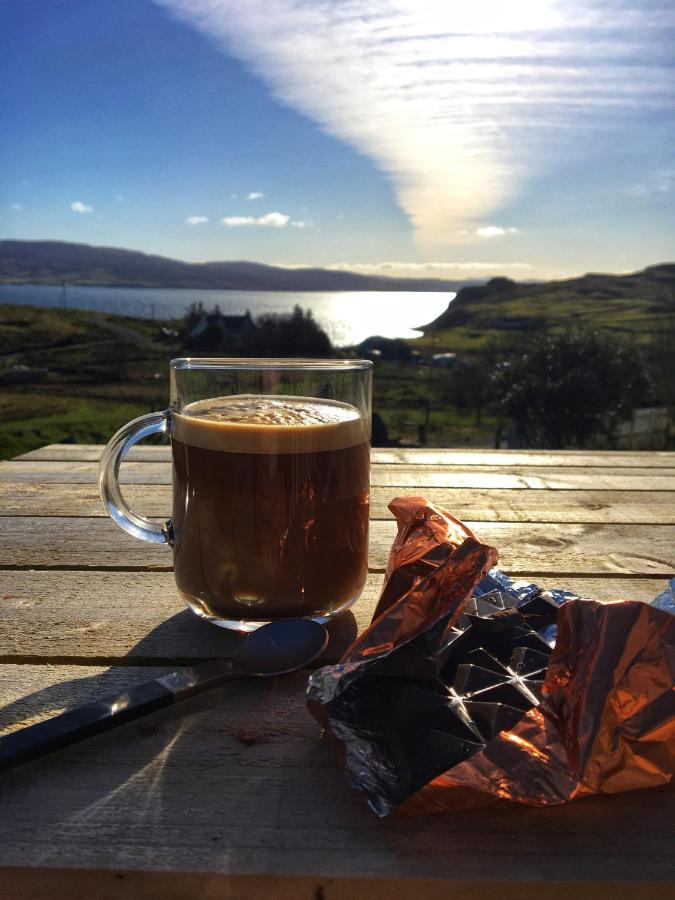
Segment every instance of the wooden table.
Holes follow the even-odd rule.
[[[360,794],[346,787],[334,750],[304,709],[307,671],[268,682],[240,681],[0,776],[0,897],[167,897],[384,898],[672,897],[673,793],[663,789],[587,800],[554,809],[503,808],[453,816],[376,819]],[[237,638],[200,621],[184,608],[173,586],[170,551],[130,539],[103,515],[95,484],[100,447],[53,445],[0,464],[0,732],[5,732],[187,663],[229,654]],[[332,627],[332,640],[323,661],[335,660],[372,615],[395,527],[386,505],[395,495],[424,493],[470,523],[486,541],[500,548],[502,569],[549,586],[562,585],[597,599],[652,599],[675,572],[675,453],[553,453],[382,449],[374,451],[371,575],[362,601]],[[168,516],[170,471],[167,448],[139,447],[122,468],[128,496],[141,512]]]

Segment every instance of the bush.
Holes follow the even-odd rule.
[[[243,351],[248,355],[267,357],[324,357],[333,355],[333,348],[327,335],[314,319],[310,310],[304,311],[297,304],[291,314],[269,314],[258,317],[255,322],[256,327],[249,332],[243,340]]]
[[[542,334],[518,354],[512,354],[496,366],[491,379],[495,398],[503,414],[515,423],[525,446],[546,448],[585,447],[592,438],[611,444],[616,426],[621,420],[629,417],[634,407],[644,400],[649,386],[641,356],[632,344],[595,332],[576,329],[561,335]]]
[[[402,339],[391,339],[380,336],[371,336],[361,343],[356,349],[361,353],[370,354],[374,350],[378,350],[381,355],[381,359],[387,361],[398,361],[409,362],[412,356],[412,350],[408,343]]]
[[[675,416],[675,366],[673,362],[673,347],[675,343],[675,293],[671,292],[666,294],[660,299],[659,312],[664,314],[652,321],[652,333],[648,348],[649,370],[654,387],[655,399],[657,404],[665,406],[669,411],[671,416]]]

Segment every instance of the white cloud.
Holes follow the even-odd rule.
[[[292,220],[290,223],[292,227],[299,229],[305,229],[311,227],[309,223],[302,220]]]
[[[453,271],[464,272],[468,270],[488,270],[492,271],[511,270],[527,270],[533,268],[532,264],[524,262],[511,262],[507,263],[493,262],[414,262],[387,261],[374,263],[352,263],[344,262],[327,265],[327,269],[363,271],[399,270],[426,271],[432,272],[439,271]]]
[[[380,261],[371,263],[357,262],[341,262],[319,265],[330,270],[355,272],[363,275],[384,276],[404,278],[452,279],[461,281],[472,280],[484,280],[498,276],[506,276],[519,280],[532,278],[537,268],[534,264],[527,262],[472,261],[464,262],[431,261],[427,262],[411,261]],[[276,262],[281,267],[292,269],[307,268],[307,262],[295,264],[284,262]],[[550,277],[567,277],[570,273],[566,272],[550,271]]]
[[[208,223],[209,222],[209,218],[205,216],[195,215],[186,217],[185,223],[190,226],[195,226]]]
[[[290,216],[279,212],[270,212],[257,218],[249,216],[231,216],[222,218],[222,223],[227,226],[232,227],[259,226],[263,227],[282,228],[289,224]]]
[[[256,220],[254,217],[232,216],[222,218],[222,224],[232,227],[252,226],[256,224]]]
[[[10,207],[11,209],[15,211],[19,211],[23,210],[23,206],[21,204],[17,203],[12,203]]]
[[[256,224],[261,226],[278,228],[286,226],[290,220],[290,216],[277,212],[270,212],[260,217],[256,220]]]
[[[625,127],[638,114],[672,115],[674,102],[668,29],[675,25],[673,2],[649,0],[529,0],[474,0],[470,3],[419,0],[155,0],[235,54],[268,85],[276,99],[313,120],[320,128],[363,154],[390,179],[398,203],[411,222],[416,238],[424,245],[446,245],[459,239],[459,230],[484,219],[520,193],[528,178],[544,178],[575,157],[583,161],[590,140],[607,140],[608,127]],[[643,140],[644,126],[631,129],[636,141]]]
[[[515,234],[520,233],[518,229],[514,227],[490,226],[483,226],[476,228],[474,234],[479,237],[493,237],[502,236],[510,234]]]
[[[80,201],[75,201],[70,204],[71,211],[81,214],[91,213],[94,211],[93,207],[86,204]]]
[[[251,192],[247,195],[247,199],[251,201],[264,198],[266,195],[262,192]]]

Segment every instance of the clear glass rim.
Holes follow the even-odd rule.
[[[356,359],[320,359],[266,358],[203,358],[183,357],[170,360],[170,369],[179,371],[190,370],[200,371],[217,370],[276,370],[280,371],[295,370],[322,371],[332,372],[345,371],[363,371],[373,368],[372,360]]]

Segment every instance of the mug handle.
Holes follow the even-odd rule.
[[[99,471],[99,490],[104,507],[111,518],[124,530],[134,537],[153,543],[172,543],[172,532],[171,519],[162,524],[151,521],[135,513],[126,502],[122,494],[119,482],[119,473],[120,465],[130,448],[143,439],[154,434],[167,434],[170,430],[170,409],[159,412],[154,412],[139,417],[126,424],[110,439],[101,456]]]

